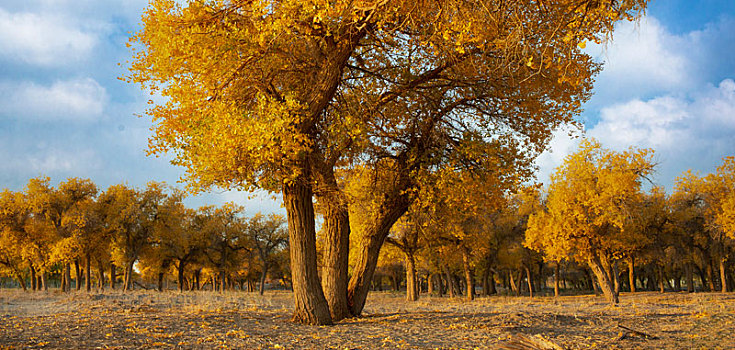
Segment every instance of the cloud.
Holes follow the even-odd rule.
[[[11,83],[0,83],[0,102],[4,107],[3,114],[12,118],[27,118],[39,120],[93,120],[101,116],[108,98],[106,89],[93,79],[89,78],[53,82],[50,86],[39,85],[33,82]]]
[[[84,31],[76,26],[73,22],[54,14],[18,13],[9,13],[0,7],[0,55],[29,64],[44,66],[62,66],[71,62],[81,61],[88,57],[98,42],[95,34]]]

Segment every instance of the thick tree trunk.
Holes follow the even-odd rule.
[[[200,280],[201,273],[201,269],[196,269],[194,272],[194,286],[197,291],[201,289]]]
[[[97,288],[100,290],[104,290],[105,281],[104,268],[101,264],[98,267],[98,277]]]
[[[382,208],[382,213],[378,215],[379,219],[375,221],[373,225],[366,229],[363,235],[363,240],[359,249],[354,270],[348,286],[348,301],[352,315],[359,316],[364,308],[369,289],[369,282],[371,281],[376,268],[380,250],[385,241],[392,226],[407,210],[408,206],[408,200],[398,202],[394,205]]]
[[[588,264],[596,278],[601,289],[608,302],[614,305],[618,303],[619,301],[618,295],[615,293],[614,286],[614,282],[610,279],[610,275],[609,271],[605,271],[602,263],[600,257],[595,256],[588,259]]]
[[[462,254],[463,268],[466,286],[466,300],[470,301],[474,300],[475,292],[474,272],[471,266],[471,254],[470,249],[463,245],[461,248]]]
[[[689,293],[693,293],[694,291],[694,280],[692,263],[688,262],[685,266],[686,281],[687,287],[687,292]]]
[[[352,316],[347,297],[348,291],[349,238],[350,232],[348,207],[340,194],[333,174],[328,180],[331,185],[327,194],[319,197],[326,207],[324,218],[324,240],[325,238],[322,277],[322,285],[325,297],[329,306],[331,317],[335,322]]]
[[[158,274],[157,287],[157,291],[162,292],[163,290],[164,273],[163,272],[159,272]]]
[[[658,279],[659,291],[660,293],[664,293],[665,291],[665,284],[664,286],[665,280],[664,267],[662,266],[658,266],[658,275],[659,273]]]
[[[497,294],[497,292],[495,280],[495,271],[491,269],[490,270],[488,278],[489,290],[489,294],[492,295]]]
[[[435,275],[436,274],[430,273],[429,274],[427,277],[427,294],[431,296],[434,293]]]
[[[412,252],[404,252],[406,261],[406,284],[407,288],[406,301],[415,301],[419,299],[419,293],[417,284],[417,280],[415,263],[415,259]]]
[[[327,302],[324,296],[317,270],[316,243],[316,238],[312,192],[305,177],[299,177],[292,183],[283,184],[283,200],[288,216],[288,221],[290,245],[290,252],[294,302],[294,313],[293,320],[300,323],[316,325],[328,325],[333,323]]]

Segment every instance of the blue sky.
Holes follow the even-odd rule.
[[[51,176],[53,184],[73,176],[92,179],[102,190],[121,181],[139,187],[152,180],[176,183],[182,170],[168,164],[168,159],[145,156],[150,120],[134,116],[144,111],[148,96],[138,89],[119,80],[130,54],[125,44],[131,32],[137,30],[146,0],[0,0],[0,187],[21,190],[30,178],[42,174]],[[596,137],[608,148],[623,149],[631,145],[656,149],[660,164],[656,181],[670,189],[674,178],[689,168],[706,173],[712,171],[724,156],[735,155],[735,18],[735,0],[707,1],[660,0],[652,2],[646,16],[636,24],[624,23],[619,26],[612,41],[603,47],[588,45],[588,52],[607,65],[595,84],[596,94],[586,106],[582,117],[588,135]],[[242,193],[220,191],[186,200],[192,206],[236,201],[246,206],[248,213],[280,211],[279,203],[261,195],[251,198]],[[549,152],[539,157],[540,181],[546,181],[548,175],[575,146],[575,142],[560,131]]]

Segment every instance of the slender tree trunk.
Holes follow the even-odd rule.
[[[316,325],[328,325],[333,323],[327,302],[324,296],[317,270],[316,243],[316,238],[312,192],[306,177],[299,177],[292,183],[283,184],[283,200],[287,211],[290,243],[290,250],[294,305],[295,309],[293,320],[300,323]]]
[[[159,272],[158,274],[157,285],[157,290],[158,292],[162,292],[163,290],[164,274],[163,272]]]
[[[181,261],[179,261],[179,263],[177,267],[177,278],[179,287],[179,291],[182,292],[184,291],[185,270],[185,266],[187,266]]]
[[[590,267],[598,282],[603,293],[608,301],[609,302],[614,305],[619,302],[618,296],[615,292],[613,283],[610,279],[610,273],[604,270],[600,257],[595,256],[587,260]]]
[[[560,277],[560,263],[556,261],[555,265],[555,269],[554,288],[554,295],[555,297],[559,297]]]
[[[260,278],[259,294],[262,295],[264,294],[265,286],[265,282],[267,275],[268,269],[268,265],[264,263]]]
[[[511,268],[508,273],[510,286],[512,291],[518,295],[519,293],[519,287],[514,278],[513,271]]]
[[[526,273],[527,280],[527,284],[529,289],[529,297],[533,298],[533,291],[534,293],[532,282],[533,281],[530,269],[529,268],[525,263],[523,266],[523,267]]]
[[[97,288],[100,290],[104,290],[105,281],[104,268],[101,264],[99,265],[98,266],[98,277]]]
[[[41,272],[41,284],[44,291],[48,291],[48,289],[47,276],[45,271]]]
[[[86,257],[85,270],[85,288],[87,292],[91,292],[91,280],[92,282],[91,275],[91,254],[87,253],[85,257]]]
[[[74,260],[75,270],[75,287],[77,291],[81,290],[81,279],[82,275],[79,260],[78,258]]]
[[[714,275],[713,271],[714,269],[712,261],[710,261],[705,269],[706,273],[707,280],[708,290],[713,292],[716,290],[714,282]]]
[[[129,262],[126,265],[124,276],[124,281],[123,292],[128,292],[126,291],[131,290],[132,284],[132,279],[134,260]]]
[[[687,287],[687,292],[689,293],[693,293],[694,291],[694,280],[692,263],[691,262],[687,262],[685,266],[686,281]]]
[[[415,301],[419,299],[419,293],[417,284],[417,280],[415,263],[415,259],[412,252],[408,251],[405,251],[406,267],[406,284],[407,288],[406,301]]]
[[[631,294],[636,292],[635,281],[636,283],[635,276],[635,261],[633,256],[630,256],[628,260],[628,277],[630,286],[630,290]]]
[[[435,274],[431,273],[430,272],[427,278],[427,294],[431,296],[434,292]]]
[[[324,165],[319,172],[320,188],[316,196],[325,208],[323,229],[324,235],[324,252],[322,264],[322,286],[324,290],[324,295],[329,307],[332,320],[335,322],[352,316],[348,301],[349,238],[350,234],[349,212],[346,200],[337,183],[333,167]]]
[[[219,291],[223,294],[226,288],[226,271],[223,270],[220,272],[219,283],[220,281],[219,286],[220,284]]]
[[[31,277],[30,282],[31,280],[31,289],[32,291],[36,291],[38,288],[36,277],[36,271],[32,264],[33,263],[29,264]]]
[[[490,270],[488,279],[489,289],[489,294],[492,295],[497,294],[497,292],[495,280],[495,271],[491,269]]]
[[[201,289],[200,282],[201,269],[196,269],[194,272],[194,282],[195,288],[198,292]]]
[[[65,263],[64,272],[64,278],[65,282],[64,291],[67,292],[71,291],[71,268],[69,263]]]
[[[111,263],[110,266],[110,287],[113,291],[115,289],[116,279],[116,269],[114,263]]]
[[[720,257],[719,262],[720,277],[721,283],[721,292],[723,293],[727,293],[728,289],[727,288],[726,265],[726,258],[727,258],[724,254]]]
[[[664,293],[665,291],[665,284],[664,286],[665,280],[664,267],[662,266],[658,266],[658,272],[659,276],[658,280],[659,290],[660,293]]]

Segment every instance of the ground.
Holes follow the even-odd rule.
[[[600,297],[590,296],[538,297],[534,298],[495,296],[468,302],[458,299],[422,296],[418,302],[406,302],[403,295],[384,292],[371,294],[363,317],[345,320],[334,326],[304,326],[290,322],[291,296],[288,292],[268,291],[264,297],[256,293],[168,292],[136,291],[125,294],[117,291],[93,292],[24,292],[16,290],[0,290],[0,349],[66,348],[71,349],[229,348],[250,349],[361,349],[390,348],[425,349],[492,349],[506,347],[523,337],[540,336],[551,344],[566,349],[608,348],[635,349],[735,349],[735,294],[703,293],[646,293],[622,294],[619,306],[610,306]],[[643,333],[630,332],[621,326]]]

